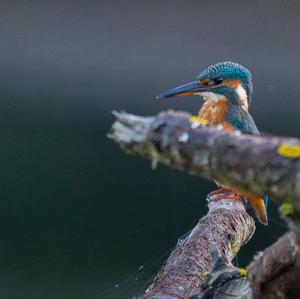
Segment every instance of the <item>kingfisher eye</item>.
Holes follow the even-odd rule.
[[[221,84],[224,80],[224,78],[223,77],[220,77],[216,78],[213,80],[215,84]]]

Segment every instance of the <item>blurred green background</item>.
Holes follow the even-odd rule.
[[[155,102],[154,97],[162,91],[193,79],[203,69],[213,63],[229,59],[243,64],[253,72],[254,96],[251,112],[260,130],[274,134],[300,136],[298,92],[300,63],[299,20],[300,6],[298,1],[168,1],[1,1],[0,18],[0,145],[1,184],[0,211],[0,298],[130,298],[144,287],[181,236],[195,225],[200,216],[206,213],[206,194],[215,188],[214,184],[161,166],[155,171],[151,171],[150,162],[139,158],[125,155],[105,136],[113,120],[110,110],[122,110],[143,115],[155,114],[168,108],[185,110],[196,114],[201,103],[201,97],[179,98]],[[256,234],[238,255],[236,263],[244,266],[255,253],[274,241],[284,232],[285,226],[278,217],[276,204],[271,199],[269,227],[258,225]]]

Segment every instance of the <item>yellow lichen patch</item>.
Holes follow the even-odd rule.
[[[205,119],[198,116],[191,116],[189,120],[189,121],[191,124],[197,122],[201,124],[205,124],[204,125],[208,124],[208,120]]]
[[[282,214],[286,216],[291,215],[294,213],[294,207],[292,203],[288,202],[285,202],[287,203],[283,203],[280,207],[280,210]]]
[[[242,268],[238,268],[238,272],[239,272],[241,276],[247,276],[248,274],[248,270]]]
[[[231,248],[233,253],[236,254],[239,252],[240,248],[239,243],[240,245],[239,240],[238,238],[233,238],[230,240]]]
[[[208,280],[209,276],[209,272],[206,272],[202,274],[201,277],[202,280]]]
[[[300,157],[300,146],[296,145],[291,145],[287,143],[282,143],[278,148],[277,150],[280,155],[284,157],[291,158],[296,158]]]

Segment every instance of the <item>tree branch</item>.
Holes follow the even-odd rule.
[[[113,125],[109,135],[116,142],[128,153],[137,154],[152,160],[152,167],[156,167],[158,162],[194,175],[201,176],[218,182],[233,189],[241,188],[259,194],[268,194],[280,201],[291,201],[293,217],[299,220],[300,210],[300,140],[295,138],[284,138],[268,136],[258,136],[242,135],[238,132],[228,133],[218,129],[205,127],[194,121],[190,114],[170,111],[162,113],[155,117],[141,117],[125,113],[114,113],[117,119]],[[236,281],[236,273],[232,273],[231,259],[251,237],[255,229],[254,221],[246,212],[242,201],[226,200],[225,192],[222,200],[209,203],[209,213],[203,217],[185,240],[179,242],[157,275],[154,281],[142,298],[170,298],[228,298],[223,294],[235,292],[235,297],[252,298],[252,291],[249,286],[249,280],[258,296],[269,299],[282,298],[298,298],[300,287],[295,287],[300,276],[299,236],[292,232],[288,233],[256,257],[249,267],[249,279]],[[214,279],[215,267],[210,250],[211,244],[215,246],[219,254],[225,262],[227,271],[217,271]],[[226,281],[225,277],[233,277],[235,282]],[[204,277],[208,271],[211,278],[207,281]],[[231,290],[228,292],[220,293],[220,290]],[[205,287],[209,280],[210,288]]]
[[[282,236],[279,240],[272,245],[256,255],[248,267],[249,272],[248,276],[257,297],[267,299],[292,298],[299,298],[300,287],[299,283],[300,273],[300,237],[298,233],[290,231]]]
[[[225,260],[230,262],[243,245],[250,239],[255,230],[255,224],[253,218],[246,213],[243,203],[239,201],[226,200],[225,194],[224,199],[217,202],[210,202],[208,214],[199,220],[199,222],[194,228],[185,240],[179,242],[156,277],[153,283],[141,298],[145,299],[154,298],[154,296],[169,296],[171,298],[189,298],[193,295],[201,292],[204,278],[207,273],[211,272],[213,264],[209,248],[213,243],[219,253]]]
[[[215,180],[233,189],[240,188],[259,194],[267,194],[281,201],[293,201],[295,212],[300,216],[300,152],[298,156],[296,151],[300,151],[300,140],[295,138],[285,138],[266,136],[241,135],[237,133],[228,133],[218,129],[201,126],[196,127],[194,123],[190,123],[191,115],[186,113],[169,111],[160,113],[157,117],[141,117],[125,113],[115,113],[117,120],[113,125],[109,135],[117,143],[127,152],[131,154],[137,154],[152,160],[153,168],[159,162],[168,166],[185,171],[191,174]],[[280,149],[287,146],[287,151],[279,154]],[[297,154],[292,155],[293,149]]]

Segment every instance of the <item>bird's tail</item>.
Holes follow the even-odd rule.
[[[265,224],[263,225],[268,225],[267,209],[269,197],[266,194],[264,197],[256,196],[258,195],[253,195],[251,196],[247,196],[247,199],[250,204],[254,209],[256,213],[258,219],[260,223]]]

